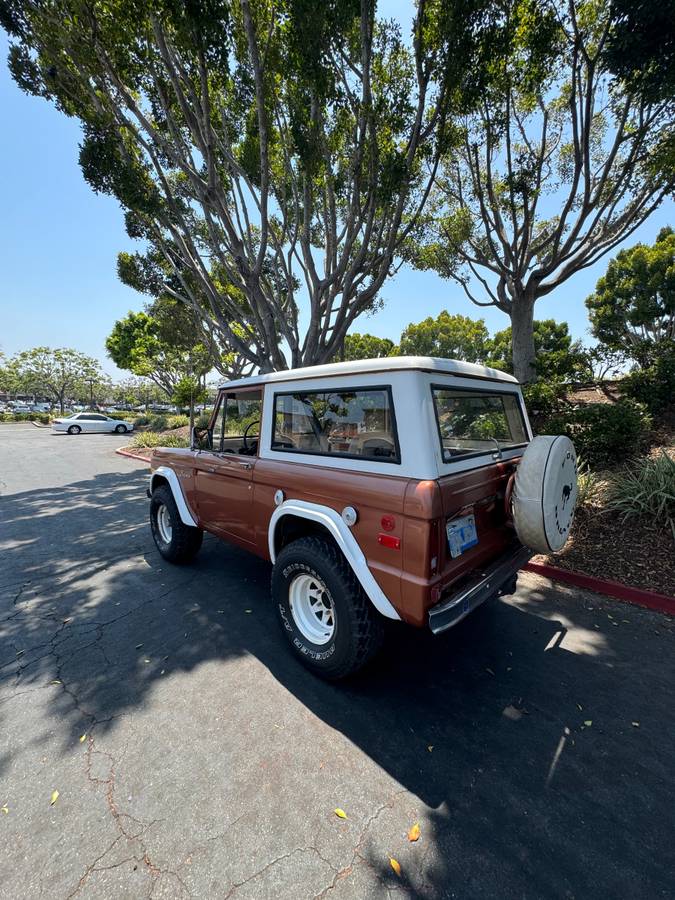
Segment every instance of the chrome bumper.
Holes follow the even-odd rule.
[[[512,549],[471,577],[447,598],[429,610],[429,625],[432,632],[437,634],[455,625],[489,598],[498,594],[501,590],[528,561],[534,554],[530,549],[522,546],[516,550]]]

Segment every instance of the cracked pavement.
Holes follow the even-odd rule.
[[[1,425],[0,447],[0,811],[0,890],[1,898],[200,898],[553,897],[672,897],[674,858],[674,622],[666,617],[523,574],[516,597],[494,603],[439,638],[394,626],[382,658],[343,686],[326,685],[303,671],[287,652],[269,600],[269,566],[207,536],[196,564],[178,569],[160,559],[149,535],[144,465],[113,453],[125,439],[101,434],[69,438],[25,425]],[[421,840],[409,844],[406,832],[418,820]],[[390,868],[390,856],[401,862],[401,877]]]

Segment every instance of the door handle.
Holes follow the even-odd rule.
[[[252,464],[248,462],[242,462],[244,463],[240,463],[241,468],[248,470],[252,469]]]
[[[210,467],[206,467],[206,471],[209,473],[215,473],[216,471],[215,467],[214,467],[208,466]]]

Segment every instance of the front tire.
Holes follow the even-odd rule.
[[[81,433],[81,427],[76,425],[72,425],[67,429],[67,433],[71,435],[77,435]]]
[[[124,424],[119,424],[114,429],[117,434],[124,434],[127,432],[127,428]]]
[[[277,557],[272,576],[272,592],[282,628],[295,654],[308,669],[326,680],[342,679],[362,668],[381,648],[384,632],[382,620],[361,587],[353,571],[339,549],[328,540],[310,536],[296,540],[283,548]]]
[[[185,564],[191,562],[197,554],[201,546],[203,538],[203,531],[198,528],[185,525],[182,521],[170,488],[167,484],[162,484],[153,491],[150,503],[150,520],[153,539],[161,555],[170,562],[176,564]]]

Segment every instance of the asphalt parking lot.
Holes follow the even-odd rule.
[[[672,897],[675,855],[674,625],[668,618],[524,574],[516,597],[490,605],[442,637],[394,628],[385,653],[372,667],[347,684],[332,687],[308,675],[287,653],[269,601],[269,567],[208,537],[194,566],[175,569],[157,555],[148,529],[144,464],[114,454],[125,438],[105,435],[55,436],[27,425],[0,425],[0,896],[8,898],[110,897],[365,898],[393,895],[425,898]],[[418,821],[422,837],[412,844],[405,834]]]

